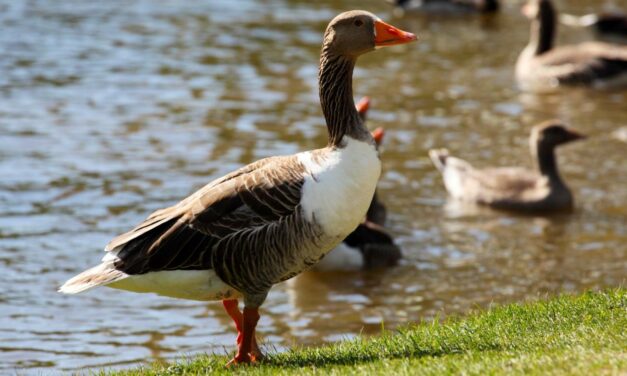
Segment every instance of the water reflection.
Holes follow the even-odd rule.
[[[96,262],[109,238],[130,228],[153,210],[173,203],[213,178],[261,157],[324,146],[327,135],[317,101],[316,66],[323,28],[331,17],[347,8],[366,8],[389,20],[390,8],[382,1],[219,1],[183,3],[166,0],[128,2],[41,2],[0,1],[0,51],[0,251],[0,313],[0,374],[24,368],[33,373],[112,365],[123,367],[155,359],[169,359],[188,354],[234,350],[235,331],[219,303],[205,304],[103,289],[79,296],[61,296],[54,291],[66,279]],[[258,327],[267,347],[282,349],[295,343],[313,345],[361,334],[374,334],[407,322],[463,312],[495,302],[519,301],[548,293],[621,285],[627,269],[627,190],[624,143],[612,135],[625,124],[625,93],[571,91],[549,96],[520,95],[513,84],[513,63],[527,40],[528,24],[510,3],[497,16],[446,19],[417,16],[393,21],[401,28],[420,34],[422,42],[411,48],[401,47],[363,57],[355,72],[355,97],[369,95],[373,102],[369,124],[385,127],[384,168],[379,192],[389,211],[389,226],[407,257],[400,266],[389,270],[358,273],[305,274],[272,290]],[[428,149],[442,145],[479,165],[531,165],[526,145],[529,126],[556,116],[592,137],[559,153],[560,170],[574,191],[577,206],[573,215],[543,218],[523,217],[481,209],[473,213],[452,210],[439,175],[427,157]],[[563,9],[573,13],[591,12],[586,1],[572,1]],[[591,36],[575,31],[562,37],[574,42]]]

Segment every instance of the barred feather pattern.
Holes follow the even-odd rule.
[[[321,105],[328,129],[330,146],[339,146],[345,134],[355,139],[362,140],[367,138],[369,134],[365,129],[363,122],[355,107],[353,98],[352,81],[355,60],[344,55],[334,55],[329,44],[325,42],[321,53],[319,77],[319,92]]]
[[[247,296],[263,300],[272,285],[292,277],[315,263],[324,255],[319,249],[331,248],[333,244],[325,245],[321,227],[314,221],[305,220],[300,203],[305,171],[295,156],[269,158],[258,162],[254,169],[247,168],[210,184],[175,206],[155,212],[142,224],[119,238],[128,239],[126,243],[119,244],[114,240],[116,259],[114,268],[130,275],[167,270],[199,270],[212,269],[226,283]]]

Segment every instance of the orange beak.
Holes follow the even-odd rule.
[[[370,100],[368,96],[364,97],[356,104],[356,108],[358,112],[362,115],[363,115],[368,111],[370,104]]]
[[[385,133],[383,128],[382,127],[378,127],[380,128],[377,128],[371,132],[372,136],[374,139],[378,147],[382,142],[383,141],[384,133]]]
[[[403,31],[380,20],[375,20],[375,47],[381,47],[394,45],[407,43],[418,39],[415,34]]]

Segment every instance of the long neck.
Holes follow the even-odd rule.
[[[340,55],[336,55],[330,52],[328,47],[324,46],[321,53],[319,79],[319,93],[321,105],[328,129],[329,135],[329,146],[339,146],[344,135],[348,135],[357,139],[363,139],[364,133],[368,134],[358,113],[355,107],[352,91],[352,77],[355,61],[355,59]]]
[[[532,151],[536,159],[537,166],[541,174],[542,175],[547,177],[552,184],[563,184],[560,176],[558,171],[555,154],[555,145],[548,145],[538,144],[534,147],[537,149]]]
[[[529,44],[533,49],[535,55],[539,55],[548,51],[552,48],[555,35],[556,25],[556,20],[555,11],[552,5],[549,1],[542,1],[539,5],[539,19],[534,19],[531,25],[531,38]]]

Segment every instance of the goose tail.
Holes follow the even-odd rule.
[[[128,277],[128,275],[119,270],[115,269],[112,263],[110,262],[100,264],[85,271],[72,278],[63,284],[57,291],[66,294],[76,294],[98,286],[106,285]]]
[[[446,166],[446,160],[449,156],[449,153],[447,149],[433,149],[429,151],[429,155],[436,168],[441,171],[443,171]]]

